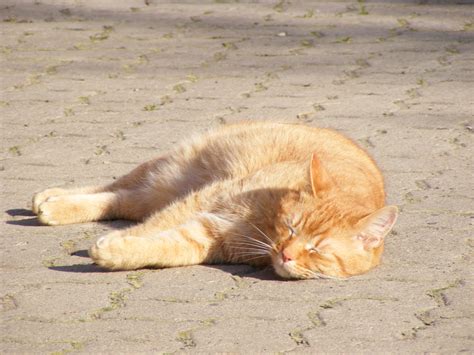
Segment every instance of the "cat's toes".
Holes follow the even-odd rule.
[[[97,265],[111,270],[126,269],[130,269],[127,264],[127,257],[129,253],[127,246],[128,239],[135,237],[125,237],[120,234],[120,232],[115,232],[99,238],[93,246],[89,250],[89,255]]]
[[[89,250],[89,255],[97,265],[107,268],[111,268],[110,266],[112,265],[111,261],[113,258],[112,251],[110,247],[110,242],[111,236],[101,236],[96,242]]]
[[[36,214],[38,214],[40,205],[44,202],[49,198],[53,196],[65,195],[66,191],[65,189],[57,188],[50,188],[38,193],[34,195],[32,202],[32,211]]]
[[[75,219],[75,211],[64,197],[60,196],[52,196],[45,201],[39,205],[37,213],[39,221],[46,225],[58,225],[65,224],[74,223]]]

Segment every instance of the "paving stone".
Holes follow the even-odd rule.
[[[1,5],[0,156],[1,206],[0,352],[5,353],[217,353],[352,353],[356,352],[423,353],[473,352],[472,252],[473,109],[474,56],[472,16],[474,9],[471,1],[266,1],[98,1],[4,0]],[[220,125],[244,120],[264,119],[333,128],[346,134],[372,153],[385,175],[388,202],[401,206],[400,220],[387,239],[383,264],[370,273],[344,281],[327,280],[281,281],[269,269],[259,270],[246,266],[206,266],[126,272],[106,272],[91,264],[86,250],[95,239],[108,231],[129,225],[123,221],[55,227],[41,227],[30,211],[32,194],[47,187],[100,184],[122,175],[141,162],[165,151],[182,139]]]

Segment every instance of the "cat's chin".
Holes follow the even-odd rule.
[[[304,278],[299,276],[298,276],[290,272],[289,267],[284,264],[281,260],[277,260],[273,262],[273,267],[277,275],[285,279],[299,279]]]
[[[292,275],[288,272],[285,270],[281,268],[276,268],[274,265],[274,269],[277,275],[285,279],[295,279],[296,277]]]

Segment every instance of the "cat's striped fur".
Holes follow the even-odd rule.
[[[280,276],[288,278],[345,277],[365,272],[378,264],[383,250],[383,241],[395,222],[398,208],[392,206],[384,207],[384,187],[381,173],[367,153],[347,138],[331,130],[295,125],[259,122],[231,125],[184,142],[168,153],[141,165],[115,182],[107,186],[78,189],[48,189],[34,196],[33,210],[44,224],[52,225],[122,218],[143,222],[125,230],[114,232],[100,238],[90,249],[90,255],[97,264],[110,269],[134,269],[146,267],[168,267],[206,263],[247,263],[260,266],[271,265]]]

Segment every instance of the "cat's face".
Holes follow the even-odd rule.
[[[359,220],[346,220],[332,208],[325,209],[324,205],[316,206],[306,203],[300,204],[292,207],[289,212],[283,215],[276,227],[276,231],[279,237],[272,253],[272,264],[277,274],[285,278],[321,278],[328,277],[343,278],[363,273],[378,265],[382,254],[384,237],[388,233],[395,222],[397,214],[397,208],[393,206],[385,207]]]

